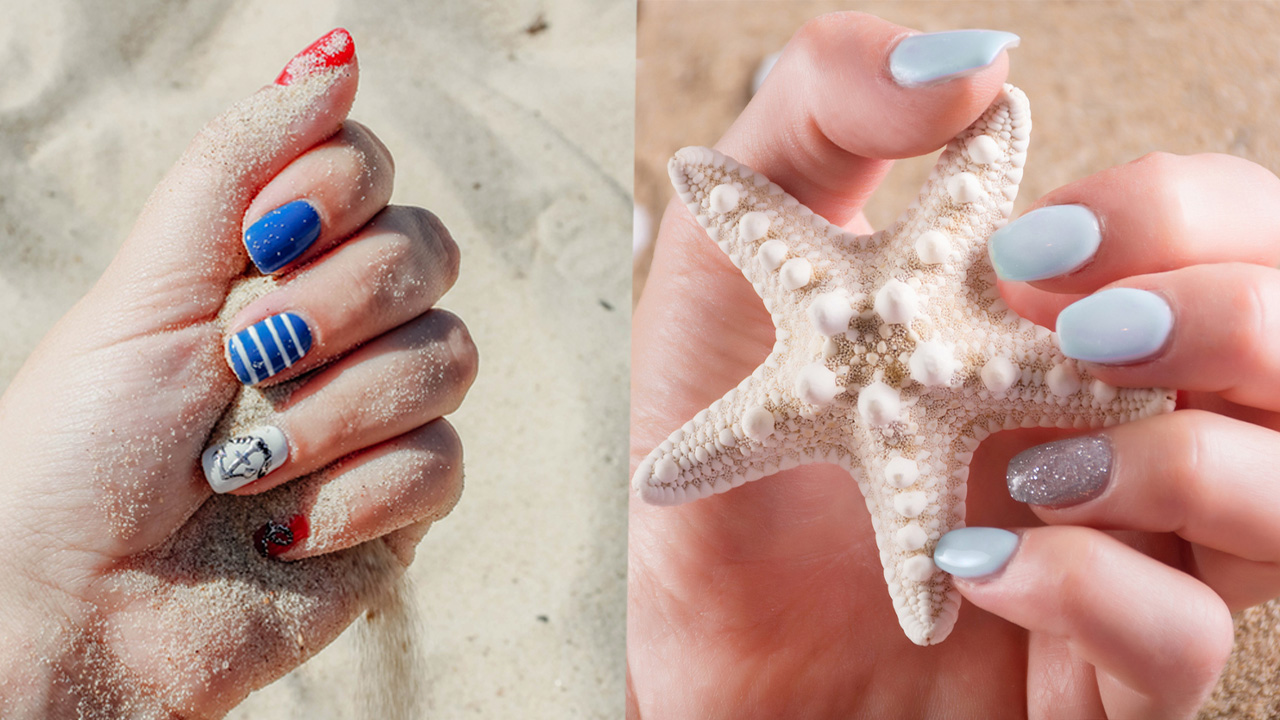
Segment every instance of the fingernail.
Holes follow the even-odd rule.
[[[1128,288],[1116,288],[1102,291],[1071,304],[1058,315],[1056,326],[1062,351],[1068,357],[1086,361],[1115,364],[1139,361],[1152,357],[1164,347],[1173,326],[1172,310],[1164,299],[1150,291]]]
[[[1058,276],[1077,269],[1094,256],[1101,241],[1101,229],[1097,217],[1088,209],[1079,205],[1060,205],[1040,208],[1023,215],[991,235],[988,242],[989,255],[997,275],[1002,279],[1016,281],[1035,281]]]
[[[306,323],[296,313],[285,312],[267,318],[236,333],[227,343],[227,360],[242,384],[253,385],[273,376],[296,363],[308,352],[312,344],[312,335]]]
[[[265,476],[280,466],[288,456],[288,444],[282,430],[272,426],[264,426],[205,449],[201,459],[206,479],[214,492],[220,494],[230,492]]]
[[[255,222],[245,231],[244,240],[250,258],[261,272],[269,274],[281,269],[304,253],[309,246],[319,237],[321,230],[320,216],[311,203],[305,200],[295,200],[268,213]]]
[[[890,70],[895,82],[904,87],[915,87],[936,84],[972,74],[992,64],[1003,50],[1018,46],[1020,37],[1008,32],[978,29],[912,35],[902,40],[890,55]]]
[[[1097,497],[1104,491],[1110,480],[1112,455],[1111,442],[1105,435],[1088,435],[1061,440],[1032,447],[1016,455],[1010,462],[1007,469],[1007,484],[1010,495],[1017,501],[1040,506],[1063,507],[1079,504]]]
[[[355,53],[354,43],[350,35],[345,29],[338,28],[331,31],[310,45],[290,60],[275,81],[277,85],[289,85],[296,79],[321,69],[343,66],[351,62]]]
[[[309,536],[309,524],[304,515],[295,515],[284,523],[270,521],[259,528],[253,535],[253,542],[256,550],[262,557],[276,557],[286,552],[291,548]]]
[[[1018,545],[1019,536],[1009,531],[997,528],[968,527],[951,531],[940,538],[935,549],[933,559],[938,568],[957,577],[966,578],[978,578],[990,575],[1002,569],[1013,555]]]

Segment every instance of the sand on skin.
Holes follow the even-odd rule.
[[[463,250],[462,278],[441,304],[465,318],[482,352],[482,373],[464,408],[451,418],[467,445],[467,489],[453,514],[433,528],[408,576],[407,611],[366,619],[299,670],[250,698],[232,717],[418,717],[617,717],[622,707],[625,562],[625,396],[626,368],[626,239],[630,192],[634,5],[549,2],[535,10],[497,1],[472,3],[463,11],[401,3],[372,7],[354,2],[197,5],[177,8],[156,1],[109,9],[85,2],[52,2],[38,8],[7,1],[0,55],[12,72],[0,91],[0,239],[9,261],[0,273],[0,301],[10,311],[0,355],[0,377],[10,377],[49,325],[92,283],[122,240],[147,194],[202,122],[273,78],[289,55],[335,25],[350,28],[359,46],[363,84],[352,116],[375,129],[397,157],[396,203],[427,205],[447,223]],[[393,645],[411,625],[418,642],[406,650]],[[398,616],[401,628],[378,623]]]

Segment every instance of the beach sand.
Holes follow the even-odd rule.
[[[651,211],[653,232],[672,193],[666,163],[680,146],[713,144],[749,101],[752,76],[763,57],[780,49],[806,19],[828,12],[857,9],[924,32],[966,28],[992,28],[1019,33],[1022,45],[1011,51],[1010,81],[1025,91],[1031,103],[1034,126],[1026,171],[1014,212],[1023,213],[1037,197],[1071,181],[1158,150],[1180,153],[1221,152],[1242,156],[1280,173],[1280,59],[1273,42],[1280,37],[1280,7],[1264,3],[1103,3],[945,0],[929,2],[677,2],[639,1],[636,163],[636,201]],[[1273,602],[1238,615],[1236,652],[1202,718],[1280,718],[1280,604]],[[865,210],[873,227],[885,227],[913,200],[937,155],[899,162]],[[638,298],[652,255],[651,243],[636,258],[634,292]],[[970,605],[961,612],[980,612]]]
[[[116,5],[56,0],[37,7],[4,0],[0,41],[0,224],[0,305],[8,310],[0,344],[0,378],[7,383],[43,334],[94,282],[126,234],[151,189],[203,122],[273,78],[291,55],[334,26],[347,27],[356,41],[363,79],[352,116],[376,131],[397,158],[395,203],[426,206],[442,218],[463,250],[459,283],[439,304],[465,319],[481,352],[481,373],[462,410],[450,417],[466,447],[466,488],[458,507],[428,533],[405,580],[379,609],[294,673],[254,695],[229,717],[532,717],[619,717],[623,706],[624,651],[628,297],[626,250],[631,198],[635,4],[554,0],[530,5],[490,0],[460,4],[317,2],[171,4],[157,1]]]

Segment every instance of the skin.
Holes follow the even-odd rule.
[[[432,521],[448,513],[461,491],[461,443],[443,416],[458,406],[476,374],[477,352],[461,320],[432,306],[457,277],[458,249],[439,220],[420,208],[387,207],[394,176],[390,154],[370,130],[346,119],[359,73],[354,63],[326,75],[318,95],[299,77],[288,87],[269,85],[207,125],[153,195],[132,233],[97,285],[50,332],[0,399],[0,451],[10,460],[0,497],[0,578],[0,717],[65,717],[86,710],[132,716],[214,718],[333,639],[364,607],[360,587],[337,586],[300,624],[296,640],[264,633],[266,645],[239,644],[226,672],[173,660],[171,648],[197,649],[259,621],[253,610],[198,605],[178,586],[147,596],[116,589],[116,581],[130,567],[162,576],[165,565],[147,552],[161,547],[198,568],[212,539],[192,535],[188,522],[212,497],[198,462],[205,441],[240,385],[223,359],[223,330],[214,320],[232,282],[250,266],[241,238],[244,228],[280,204],[308,197],[321,215],[324,232],[307,254],[277,274],[282,287],[247,306],[230,324],[233,332],[284,308],[305,314],[315,334],[315,349],[300,363],[268,384],[326,367],[303,378],[279,418],[292,452],[280,470],[236,492],[252,496],[338,461],[332,472],[284,499],[279,520],[304,511],[323,483],[355,487],[336,533],[312,525],[312,538],[293,547],[280,561],[300,560],[281,575],[297,586],[336,575],[354,555],[342,551],[370,541],[383,545],[387,579],[401,572]],[[203,620],[187,629],[162,622],[174,612]],[[89,643],[107,654],[107,661],[86,665]],[[370,468],[393,482],[370,482]],[[97,683],[94,696],[75,684]],[[95,698],[113,693],[109,706]]]
[[[1072,508],[1032,508],[1010,499],[1003,480],[1009,458],[1025,448],[1064,436],[1049,430],[1012,431],[990,436],[973,456],[967,504],[969,524],[1016,529],[1022,540],[1004,570],[982,579],[956,581],[966,601],[953,634],[938,647],[917,648],[902,635],[887,595],[869,518],[857,488],[845,472],[830,466],[805,466],[673,509],[631,502],[628,629],[629,717],[658,719],[738,717],[856,718],[893,717],[1191,718],[1213,687],[1232,646],[1231,612],[1280,595],[1280,534],[1274,529],[1280,496],[1271,480],[1279,454],[1273,309],[1280,306],[1280,181],[1263,168],[1230,156],[1153,154],[1054,191],[1037,204],[1081,203],[1100,215],[1104,236],[1096,257],[1074,273],[1033,284],[1002,284],[1003,296],[1018,313],[1050,328],[1062,307],[1105,286],[1147,288],[1168,299],[1176,317],[1172,337],[1155,357],[1122,367],[1089,365],[1090,372],[1113,385],[1180,387],[1179,411],[1106,430],[1114,448],[1113,477],[1102,496]],[[798,31],[761,91],[715,147],[763,173],[823,217],[858,233],[871,231],[859,210],[895,158],[923,154],[942,146],[990,105],[1006,76],[1007,57],[966,78],[910,90],[897,87],[886,72],[888,53],[909,30],[864,15],[845,13],[819,17]],[[663,218],[652,270],[633,322],[632,468],[673,430],[747,376],[768,355],[774,329],[755,292],[680,205],[672,204]]]

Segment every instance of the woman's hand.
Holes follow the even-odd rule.
[[[441,223],[424,209],[388,206],[394,174],[390,153],[369,129],[345,119],[355,95],[358,75],[351,37],[338,29],[297,56],[278,79],[207,125],[154,193],[129,238],[98,284],[47,336],[0,399],[0,444],[8,469],[0,489],[0,576],[0,716],[58,717],[111,712],[115,716],[215,717],[326,645],[408,561],[429,523],[450,511],[461,490],[461,445],[443,416],[457,407],[476,373],[476,351],[461,320],[433,306],[457,276],[458,249]],[[243,384],[270,388],[258,415],[245,414],[230,435],[247,439],[201,466],[201,456],[216,424]],[[279,286],[220,320],[228,292],[252,262]],[[212,487],[254,497],[213,496]]]
[[[1266,301],[1279,256],[1275,177],[1247,162],[1223,157],[1174,158],[1156,155],[1064,188],[1039,204],[1084,203],[1102,220],[1096,256],[1064,278],[1002,287],[1008,302],[1021,314],[1052,328],[1059,309],[1109,283],[1155,290],[1172,306],[1172,334],[1162,341],[1155,322],[1146,336],[1153,359],[1125,366],[1090,366],[1096,376],[1114,385],[1187,387],[1186,410],[1109,429],[1100,435],[1112,458],[1104,480],[1075,477],[1058,494],[1102,492],[1071,509],[1033,509],[1013,499],[1001,479],[1017,452],[1063,434],[1039,429],[994,434],[973,455],[967,504],[969,525],[1016,529],[1051,524],[1023,531],[1003,572],[956,583],[970,600],[948,641],[934,647],[915,647],[902,635],[885,588],[872,528],[856,483],[842,470],[827,466],[800,467],[714,497],[674,508],[649,507],[633,498],[631,513],[628,649],[631,712],[647,717],[1009,717],[1012,710],[1034,717],[1187,717],[1210,692],[1231,647],[1229,611],[1278,595],[1272,525],[1280,495],[1269,491],[1266,448],[1278,446],[1272,430]],[[941,146],[980,115],[1000,91],[1007,65],[1004,54],[958,79],[907,89],[893,80],[888,56],[907,31],[861,14],[835,14],[810,22],[795,36],[763,88],[716,147],[771,179],[823,217],[854,232],[871,231],[859,210],[895,158],[924,154]],[[755,292],[682,207],[673,203],[664,217],[651,274],[633,321],[632,466],[676,428],[749,375],[773,347],[774,327]],[[1011,483],[1022,497],[1050,497],[1026,491],[1047,474],[1030,473],[1026,455],[1014,464]],[[1077,337],[1060,325],[1064,345],[1115,344],[1115,338]],[[1137,531],[1108,535],[1095,527]]]

